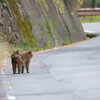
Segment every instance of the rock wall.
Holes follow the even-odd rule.
[[[6,35],[10,38],[12,38],[10,40],[14,42],[15,40],[17,43],[21,43],[22,39],[20,36],[17,26],[15,22],[11,11],[7,4],[5,2],[1,3],[0,1],[0,33],[4,33],[2,34]]]
[[[60,46],[66,44],[66,45],[75,42],[80,41],[84,39],[85,39],[85,35],[83,31],[83,29],[76,13],[73,14],[69,5],[67,2],[67,0],[64,0],[63,4],[64,6],[64,12],[63,14],[56,8],[54,3],[53,0],[7,0],[7,2],[2,5],[6,7],[1,7],[0,9],[4,8],[2,13],[2,10],[0,10],[0,19],[5,20],[2,22],[4,23],[0,22],[2,27],[7,26],[7,32],[5,32],[3,33],[9,34],[13,34],[14,38],[16,38],[16,40],[23,40],[27,41],[34,47],[51,48],[56,46]],[[2,15],[5,11],[4,17],[2,19]],[[6,14],[7,12],[7,16]]]

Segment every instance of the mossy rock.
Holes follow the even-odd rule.
[[[28,16],[22,16],[24,17],[22,20],[22,17],[20,13],[17,5],[16,0],[8,0],[9,4],[15,19],[19,32],[21,36],[24,40],[29,42],[31,45],[31,46],[35,47],[36,45],[34,37],[32,34],[32,27],[29,19]],[[20,3],[20,0],[17,0],[18,3]]]
[[[44,33],[44,28],[41,22],[39,22],[38,25],[40,26],[41,32],[42,37],[43,37],[45,32]]]
[[[50,40],[49,39],[46,43],[46,46],[44,46],[48,49],[49,49],[51,44]]]

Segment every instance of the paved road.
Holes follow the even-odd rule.
[[[84,23],[82,24],[84,29],[86,32],[95,33],[99,33],[100,35],[100,22],[95,22],[97,23]]]
[[[12,70],[11,66],[10,59],[8,59],[4,66],[5,66],[5,73],[1,73],[0,78],[0,79],[3,78],[2,82],[0,82],[3,88],[1,88],[0,89],[2,89],[2,92],[0,92],[0,100],[48,100],[100,100],[100,37],[97,37],[97,38],[81,43],[72,46],[59,49],[40,53],[35,53],[30,65],[30,71],[33,73],[27,74],[26,72],[23,74],[17,75],[19,74],[14,75],[12,74]]]

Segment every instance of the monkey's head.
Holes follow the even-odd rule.
[[[11,56],[11,59],[18,59],[16,58],[20,57],[19,51],[17,50],[16,52],[15,50]]]
[[[27,53],[29,55],[31,56],[29,57],[33,57],[32,51],[30,49]]]

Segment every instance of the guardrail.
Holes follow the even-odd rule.
[[[91,16],[100,15],[100,8],[83,8],[81,9],[77,9],[78,15],[81,16]]]

